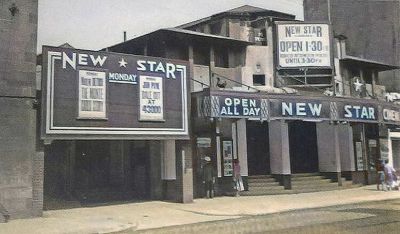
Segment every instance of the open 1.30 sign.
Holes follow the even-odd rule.
[[[331,67],[330,40],[330,29],[328,24],[300,22],[277,22],[277,40],[278,58],[279,66],[283,68],[298,67]]]

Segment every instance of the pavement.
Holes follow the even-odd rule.
[[[114,233],[124,231],[142,230],[170,226],[239,218],[249,216],[275,213],[294,210],[350,204],[373,201],[380,201],[400,198],[400,191],[376,191],[376,184],[357,188],[309,193],[245,197],[219,197],[212,199],[197,199],[192,203],[186,204],[158,201],[153,201],[83,208],[78,208],[50,211],[45,211],[43,217],[28,219],[12,220],[7,223],[0,223],[0,233],[16,233],[21,234],[30,233],[69,233]]]

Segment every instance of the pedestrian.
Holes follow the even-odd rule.
[[[384,161],[382,160],[378,160],[375,165],[377,173],[377,190],[380,190],[380,185],[382,190],[385,190],[385,182],[384,165]]]
[[[233,177],[235,192],[235,196],[239,196],[240,191],[243,191],[244,189],[242,177],[241,178],[240,164],[238,159],[234,159],[233,162]]]
[[[387,188],[390,190],[393,188],[394,176],[396,176],[395,173],[396,172],[394,168],[390,165],[388,164],[388,160],[385,160],[384,172],[385,174]]]
[[[205,185],[206,198],[213,198],[214,196],[214,188],[215,178],[213,166],[211,162],[211,158],[207,156],[204,159],[205,163],[203,169],[203,174],[204,172],[203,178],[204,178],[203,182]]]

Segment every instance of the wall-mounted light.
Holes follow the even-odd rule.
[[[261,66],[258,62],[256,65],[256,72],[259,72],[257,73],[261,72]]]
[[[16,16],[14,15],[19,12],[19,10],[15,3],[11,3],[13,4],[9,7],[9,11],[10,11],[12,16]]]

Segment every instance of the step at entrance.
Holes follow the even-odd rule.
[[[270,175],[248,176],[248,191],[244,191],[240,193],[240,195],[247,196],[270,195],[303,193],[325,191],[336,190],[354,188],[362,186],[358,184],[352,184],[352,181],[348,181],[344,178],[342,178],[342,186],[339,186],[337,182],[334,182],[330,179],[324,176],[319,173],[303,173],[299,174],[291,174],[291,182],[292,190],[285,190],[283,186],[280,186],[278,181]]]
[[[249,196],[268,195],[285,194],[286,192],[290,190],[285,190],[283,186],[280,186],[278,181],[276,181],[276,179],[269,175],[258,175],[254,176],[250,176],[246,179],[248,179],[248,191],[244,191],[240,193],[240,195],[245,196]]]
[[[346,181],[346,179],[342,177],[342,186],[339,186],[337,182],[334,182],[330,179],[324,176],[319,173],[303,173],[299,174],[292,174],[291,179],[292,193],[301,193],[314,192],[325,191],[345,189],[358,187],[361,185],[353,185],[351,181]]]

